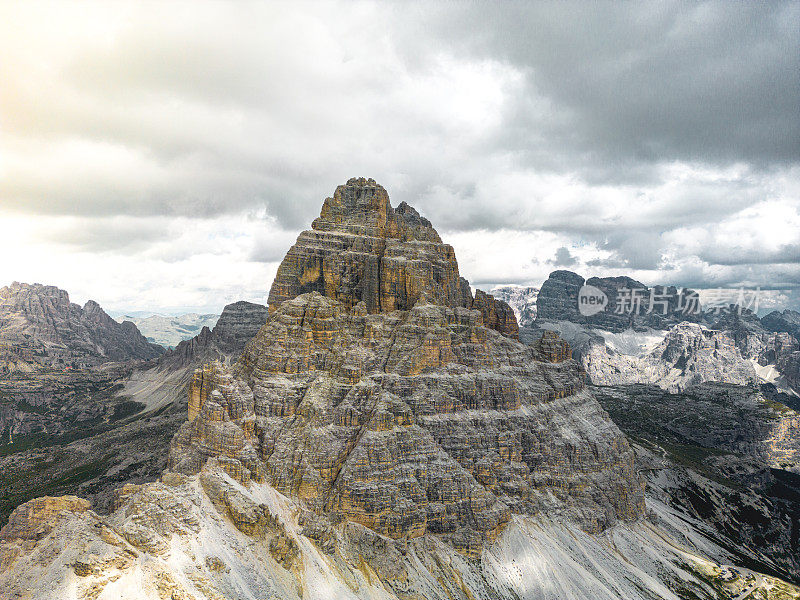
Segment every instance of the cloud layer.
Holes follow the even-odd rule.
[[[353,176],[372,176],[387,188],[395,205],[404,200],[419,208],[455,247],[465,276],[482,285],[512,281],[539,284],[553,268],[566,267],[586,274],[630,274],[646,283],[664,282],[698,287],[757,286],[789,290],[783,297],[795,304],[800,278],[800,4],[661,3],[657,4],[514,3],[228,3],[3,4],[0,14],[0,211],[4,230],[0,251],[21,258],[0,265],[0,282],[38,279],[117,309],[213,309],[239,297],[263,301],[276,265],[300,229],[307,227],[336,185]]]

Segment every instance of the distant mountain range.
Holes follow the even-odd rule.
[[[138,312],[131,315],[124,315],[115,317],[118,322],[129,321],[133,322],[142,333],[149,341],[168,348],[174,348],[182,341],[190,339],[199,334],[203,327],[213,328],[219,318],[220,314],[207,314],[189,313],[176,316]]]
[[[514,312],[520,327],[531,326],[535,320],[537,315],[537,297],[539,292],[539,288],[527,286],[511,285],[505,285],[492,288],[489,293],[494,297],[505,302],[511,307]]]
[[[17,368],[0,371],[0,526],[4,523],[11,509],[32,497],[49,493],[79,492],[100,506],[107,506],[112,500],[112,491],[123,482],[139,482],[155,479],[165,467],[170,440],[186,416],[187,389],[195,370],[206,361],[219,360],[227,364],[235,360],[267,319],[267,306],[241,301],[226,306],[212,328],[204,325],[195,336],[166,351],[159,347],[160,358],[144,362],[105,362],[85,368],[49,366],[39,363],[46,357],[37,355],[31,363],[18,357]],[[54,294],[55,287],[29,297],[30,304],[48,303],[38,295]],[[60,311],[47,310],[55,322],[65,321],[63,305]],[[137,328],[130,321],[124,326],[111,319],[111,329]],[[93,357],[76,351],[73,365]],[[67,481],[63,479],[65,471],[76,475]],[[10,331],[0,325],[0,334]],[[137,331],[140,341],[150,346]],[[59,290],[58,298],[67,293]],[[20,315],[17,320],[27,323]]]
[[[559,270],[552,273],[537,292],[523,292],[526,288],[497,288],[491,292],[504,299],[513,297],[511,304],[520,320],[520,337],[529,342],[541,335],[541,330],[555,330],[565,339],[595,385],[614,385],[636,383],[654,384],[672,392],[679,392],[691,385],[711,381],[742,385],[757,383],[771,383],[781,390],[795,394],[800,390],[800,313],[791,310],[775,311],[760,318],[746,308],[692,305],[695,292],[668,286],[656,286],[652,289],[629,277],[585,278],[570,271]],[[593,315],[581,310],[579,296],[587,290],[590,285],[601,299],[604,295],[608,303]],[[630,290],[639,290],[640,307],[630,300]],[[523,313],[519,307],[530,304],[535,298],[536,310]]]
[[[53,286],[15,282],[0,289],[0,372],[19,370],[28,371],[39,366],[65,368],[83,368],[113,361],[147,360],[158,357],[164,350],[159,346],[148,341],[131,321],[116,322],[95,301],[90,300],[83,306],[70,302],[68,292]]]

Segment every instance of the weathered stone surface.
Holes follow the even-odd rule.
[[[176,492],[174,487],[159,482],[135,486],[126,486],[126,491],[121,495],[111,518],[111,522],[115,528],[132,546],[154,555],[159,555],[167,552],[172,534],[187,535],[199,532],[199,514],[196,507]]]
[[[200,476],[200,481],[204,491],[209,498],[219,510],[230,517],[236,528],[248,535],[255,536],[260,535],[268,524],[262,507],[252,501],[234,487],[229,484],[220,473],[212,468],[204,470]]]
[[[553,271],[538,292],[536,303],[536,321],[568,321],[615,332],[619,332],[631,327],[649,327],[662,329],[682,321],[698,322],[703,316],[683,309],[692,303],[689,298],[695,293],[691,290],[679,290],[673,286],[656,286],[652,289],[629,277],[584,278],[577,274],[566,270]],[[608,302],[604,309],[597,314],[586,316],[580,313],[578,303],[579,290],[584,284],[598,288],[607,296]],[[622,300],[620,295],[622,289],[637,290],[638,308]],[[651,294],[653,299],[652,311],[650,306]]]
[[[371,179],[355,178],[337,188],[333,196],[325,200],[319,218],[314,221],[311,230],[302,232],[281,263],[269,294],[269,311],[274,311],[285,300],[313,291],[337,300],[350,309],[362,302],[368,314],[410,309],[423,295],[426,301],[445,306],[475,308],[480,309],[486,325],[513,337],[518,334],[515,316],[508,305],[481,292],[473,301],[467,281],[460,277],[453,248],[442,241],[430,222],[404,202],[394,210],[384,188]]]
[[[795,390],[800,390],[800,351],[793,351],[793,352],[785,354],[778,359],[777,364],[778,368],[785,378],[788,384]]]
[[[485,326],[496,330],[505,335],[518,339],[519,335],[519,331],[515,315],[512,309],[506,303],[501,300],[496,299],[491,295],[480,290],[476,290],[475,296],[471,305],[467,305],[467,307],[480,312]]]
[[[290,569],[298,557],[299,551],[297,543],[290,537],[282,533],[271,538],[269,544],[269,551],[272,557],[286,569]]]
[[[451,252],[428,223],[406,204],[393,211],[384,189],[370,180],[351,180],[326,201],[313,230],[302,234],[283,262],[271,292],[269,318],[232,370],[216,362],[197,371],[190,390],[189,420],[174,438],[170,454],[171,468],[187,473],[197,472],[209,457],[223,457],[234,480],[264,479],[320,516],[338,514],[392,539],[416,538],[428,532],[442,535],[465,554],[475,555],[498,535],[513,511],[561,513],[594,532],[622,519],[636,518],[643,510],[642,490],[625,440],[584,387],[582,370],[570,358],[568,345],[548,334],[535,349],[518,343],[516,319],[508,305],[479,290],[473,298]]]
[[[363,179],[323,209],[319,229],[322,251],[322,291],[295,292],[276,304],[235,365],[228,355],[197,370],[189,387],[189,419],[170,444],[169,469],[157,483],[122,486],[107,518],[88,511],[60,520],[49,536],[0,543],[0,585],[22,598],[32,572],[41,598],[68,581],[77,598],[113,597],[121,590],[145,590],[156,598],[310,597],[519,598],[558,590],[572,590],[571,597],[668,598],[667,587],[702,589],[713,578],[691,576],[690,554],[671,542],[653,523],[619,527],[598,539],[579,530],[574,523],[591,532],[643,516],[643,490],[628,442],[594,398],[565,340],[545,331],[529,347],[516,340],[516,321],[508,306],[481,292],[473,294],[428,222],[405,204],[395,210]],[[758,446],[780,465],[795,458],[796,446],[790,439],[796,421],[772,428],[769,441],[745,439],[729,426],[735,415],[708,434],[703,443],[729,445],[736,454]],[[207,330],[186,368],[191,369],[213,335]],[[728,555],[701,541],[715,553],[697,563],[709,566]],[[383,240],[384,250],[355,257],[353,248],[369,248]],[[323,247],[336,238],[350,244],[341,254]],[[677,364],[684,342],[661,351]],[[760,530],[784,543],[788,535],[768,526]],[[670,417],[668,427],[680,428],[684,411]],[[372,279],[372,255],[377,256],[379,278]],[[405,283],[386,287],[384,275]]]
[[[522,512],[559,511],[579,520],[587,529],[598,530],[620,519],[636,518],[642,509],[642,497],[625,440],[583,389],[582,372],[562,353],[560,362],[541,362],[536,351],[484,327],[478,311],[425,304],[387,314],[368,314],[361,304],[351,311],[336,301],[313,292],[282,303],[248,347],[233,376],[218,365],[199,371],[193,390],[198,390],[195,419],[182,427],[171,448],[171,464],[197,470],[203,458],[217,454],[238,459],[255,451],[268,481],[279,490],[296,497],[319,514],[334,511],[389,537],[416,537],[426,532],[441,533],[472,553],[494,538],[508,518],[509,507]],[[246,416],[229,406],[251,407],[255,418],[252,428]],[[240,377],[248,386],[234,387]]]
[[[774,311],[761,318],[761,323],[767,330],[775,332],[784,332],[790,334],[796,338],[800,338],[800,312],[785,308],[782,312]]]
[[[223,362],[229,362],[236,359],[243,350],[247,342],[256,334],[266,321],[267,306],[245,301],[239,301],[225,306],[214,328],[203,327],[200,333],[191,339],[180,342],[174,349],[167,352],[159,361],[158,366],[163,369],[171,369],[200,364],[204,361],[219,360]]]
[[[690,386],[709,381],[718,381],[746,385],[756,382],[758,378],[752,362],[742,356],[733,339],[723,331],[712,330],[698,324],[685,322],[677,324],[661,335],[661,342],[655,342],[660,335],[651,331],[638,334],[629,330],[625,335],[632,346],[638,346],[638,351],[615,348],[602,337],[607,333],[578,328],[570,331],[563,322],[552,326],[560,326],[564,335],[570,334],[574,336],[569,341],[573,348],[573,353],[581,363],[591,382],[597,385],[613,385],[635,383],[655,384],[666,390],[677,392]],[[650,340],[651,346],[639,345],[638,339]],[[527,340],[527,331],[523,334]]]
[[[800,318],[795,311],[774,312],[761,319],[747,308],[732,304],[726,307],[714,306],[707,310],[692,298],[692,290],[682,290],[680,296],[674,287],[657,286],[651,289],[628,277],[582,279],[578,274],[567,271],[554,271],[548,278],[537,298],[537,321],[534,326],[524,328],[520,335],[528,343],[538,339],[541,329],[559,330],[572,347],[573,355],[580,360],[594,384],[655,383],[673,392],[703,381],[719,381],[745,385],[759,379],[776,383],[782,390],[797,389],[800,384],[797,359],[791,355],[800,350],[795,324]],[[599,288],[608,298],[606,309],[593,316],[581,315],[578,309],[578,292],[583,283]],[[623,288],[640,290],[638,309],[625,300],[620,313],[615,309]],[[661,330],[664,342],[653,349],[646,338],[658,336]],[[634,349],[636,336],[645,344]],[[652,291],[653,311],[648,314]],[[661,314],[665,308],[660,301],[666,301],[666,314]]]
[[[554,331],[544,330],[542,334],[532,345],[536,352],[540,360],[548,362],[562,362],[572,358],[572,351],[568,343],[564,340]]]
[[[45,496],[31,500],[17,507],[11,514],[8,522],[0,531],[0,540],[36,540],[50,532],[55,525],[60,516],[69,513],[80,513],[89,510],[91,506],[89,502],[83,499],[73,496],[49,497]]]
[[[90,299],[83,308],[70,302],[67,292],[52,286],[14,282],[12,285],[0,288],[0,365],[12,362],[1,359],[3,354],[12,354],[22,361],[36,365],[82,368],[111,361],[146,360],[154,358],[163,353],[163,348],[148,342],[132,322],[118,323],[105,313],[97,303]]]
[[[298,529],[295,514],[298,503],[279,494],[265,484],[239,485],[223,474],[222,479],[254,506],[264,499],[275,513],[262,533],[248,540],[229,517],[209,502],[197,475],[176,486],[148,484],[117,511],[105,518],[87,510],[60,520],[50,534],[34,541],[0,541],[0,597],[18,600],[30,598],[131,599],[169,600],[255,598],[290,600],[317,598],[440,600],[459,598],[517,600],[528,597],[557,597],[564,600],[599,598],[626,600],[654,600],[679,597],[688,588],[704,591],[696,596],[709,600],[752,592],[769,600],[794,598],[799,591],[776,578],[754,574],[739,578],[739,585],[730,585],[730,554],[691,528],[696,519],[676,520],[682,529],[673,535],[653,513],[648,523],[622,524],[606,535],[595,537],[545,515],[534,519],[516,515],[495,543],[481,552],[474,533],[468,529],[455,533],[448,545],[432,534],[412,539],[390,539],[352,521],[312,524],[307,511],[300,510],[304,530],[316,541],[312,544]],[[157,533],[157,523],[130,527],[131,513],[149,515],[172,525]],[[781,512],[764,513],[777,519],[759,532],[787,537]],[[187,513],[200,519],[197,529],[172,526],[183,522]],[[705,549],[702,555],[687,540],[694,540]],[[772,573],[781,563],[768,564],[760,561]],[[766,507],[754,497],[759,515]],[[751,552],[748,565],[760,557]],[[739,515],[754,508],[746,503]],[[727,501],[734,498],[726,495],[714,501]]]

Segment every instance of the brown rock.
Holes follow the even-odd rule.
[[[314,291],[337,300],[349,309],[362,301],[368,313],[386,312],[411,309],[424,295],[425,301],[445,306],[475,308],[481,311],[486,325],[512,337],[518,335],[517,320],[508,305],[481,292],[473,301],[468,282],[460,277],[454,251],[450,245],[443,243],[431,223],[405,202],[393,210],[385,189],[372,179],[354,178],[337,188],[333,196],[325,200],[319,218],[312,223],[312,230],[301,233],[281,264],[269,294],[269,311],[274,311],[280,303],[304,293]]]
[[[441,535],[467,556],[477,557],[485,544],[495,539],[513,512],[563,514],[592,532],[644,512],[642,489],[625,439],[584,386],[584,375],[563,341],[548,335],[534,348],[518,343],[515,315],[507,305],[480,291],[473,300],[467,281],[459,277],[452,248],[443,244],[430,224],[405,204],[393,211],[384,190],[371,180],[351,180],[326,201],[312,231],[304,232],[283,261],[270,294],[270,316],[232,370],[215,363],[197,371],[190,392],[190,418],[173,440],[169,462],[174,471],[198,472],[208,457],[221,457],[218,467],[242,483],[261,477],[323,519],[336,514],[389,538],[406,541],[430,533]],[[262,526],[255,512],[237,508],[219,488],[220,474],[203,485],[246,531],[257,533]],[[318,524],[308,530],[315,535],[326,530]]]
[[[73,496],[49,497],[45,496],[27,502],[17,507],[11,514],[8,522],[0,531],[0,540],[36,540],[48,534],[53,528],[60,518],[70,513],[83,513],[91,508],[90,503],[86,500]]]
[[[540,360],[550,362],[562,362],[572,358],[572,352],[568,343],[564,340],[555,331],[544,330],[541,338],[534,342],[533,346]]]

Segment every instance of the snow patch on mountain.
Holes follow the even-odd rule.
[[[504,301],[511,307],[514,312],[520,327],[526,327],[532,325],[536,318],[537,312],[536,300],[538,296],[539,288],[514,285],[505,285],[492,288],[488,293],[496,298]]]

